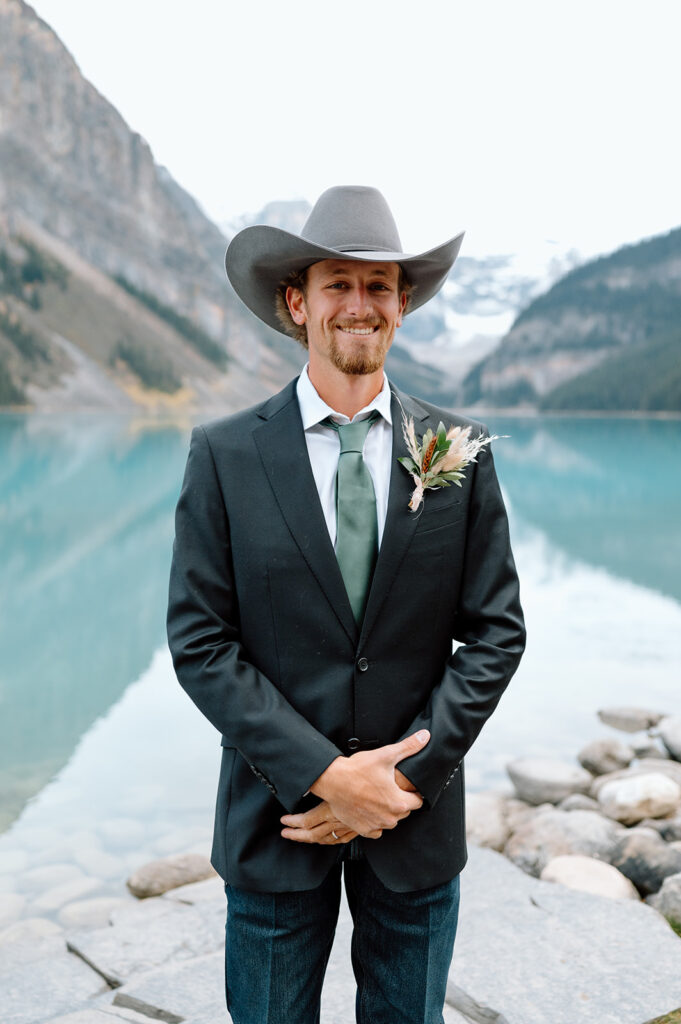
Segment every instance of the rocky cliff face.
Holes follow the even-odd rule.
[[[530,404],[545,408],[580,409],[679,409],[681,378],[672,386],[668,368],[681,365],[681,228],[668,233],[624,248],[572,270],[522,311],[494,353],[471,372],[466,383],[466,401],[505,405]],[[653,387],[653,378],[665,376],[668,388]]]
[[[88,268],[108,279],[120,278],[184,317],[229,352],[254,383],[253,396],[288,378],[298,359],[293,345],[273,351],[268,336],[248,319],[228,287],[223,270],[225,238],[164,169],[156,165],[146,141],[130,130],[116,110],[87,82],[56,35],[23,0],[0,0],[0,233],[9,245],[12,239],[28,238],[43,251],[56,255],[72,274],[87,277]],[[215,379],[215,367],[194,362],[193,379]],[[130,305],[130,298],[117,295],[113,289],[108,298]]]

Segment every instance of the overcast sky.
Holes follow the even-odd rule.
[[[218,222],[258,209],[271,199],[314,198],[331,184],[370,184],[381,188],[391,204],[407,251],[421,251],[466,228],[466,251],[472,255],[524,250],[547,238],[588,255],[681,225],[678,61],[681,20],[680,0],[430,0],[291,0],[243,0],[239,3],[212,0],[34,0],[35,10],[54,28],[85,74],[149,143],[155,156]]]

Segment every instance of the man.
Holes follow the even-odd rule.
[[[388,205],[375,189],[339,187],[322,194],[300,236],[265,226],[248,227],[232,240],[226,256],[227,273],[239,297],[266,323],[304,341],[310,361],[298,380],[258,407],[195,430],[178,508],[169,605],[169,641],[180,683],[223,736],[212,862],[227,883],[228,907],[226,955],[227,1001],[235,1024],[308,1024],[319,1020],[320,991],[338,914],[341,870],[354,922],[352,956],[357,985],[356,1019],[364,1024],[440,1023],[458,913],[458,876],[466,860],[462,759],[497,704],[522,655],[524,630],[504,508],[489,451],[481,441],[478,460],[465,465],[459,487],[430,486],[415,512],[412,493],[419,478],[396,461],[409,454],[402,427],[413,419],[413,442],[441,421],[479,434],[481,427],[396,391],[383,375],[384,359],[405,314],[437,293],[458,253],[462,235],[419,257],[404,254]],[[444,440],[443,433],[424,456],[422,470]]]

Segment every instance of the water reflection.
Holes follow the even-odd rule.
[[[121,417],[0,417],[0,592],[3,598],[0,632],[0,832],[70,758],[79,741],[145,671],[165,641],[164,618],[174,510],[186,456],[187,430],[171,426],[149,430]],[[517,721],[532,721],[529,711],[518,716],[521,687],[527,689],[526,707],[543,716],[549,675],[552,709],[562,708],[566,748],[594,710],[596,687],[617,685],[616,703],[644,699],[636,689],[644,675],[653,673],[661,707],[671,703],[674,663],[678,658],[678,604],[681,600],[681,422],[624,420],[490,420],[493,431],[512,436],[495,446],[500,475],[513,512],[513,528],[530,631],[530,646],[505,712],[502,706],[490,729],[503,756],[526,745],[528,737],[517,732]],[[151,713],[137,732],[117,732],[121,759],[154,727]],[[188,704],[178,717],[176,740],[167,735],[169,758],[182,746]],[[658,604],[624,579],[675,598],[674,608]],[[580,703],[576,701],[575,679],[590,680]],[[580,726],[569,727],[569,708],[580,711]],[[636,636],[639,664],[623,639]],[[117,765],[105,763],[103,769],[115,776]],[[662,634],[650,623],[666,622]]]
[[[166,584],[173,530],[173,513],[186,453],[186,434],[175,427],[139,431],[131,421],[117,418],[0,416],[0,548],[2,611],[0,624],[0,828],[6,827],[25,803],[67,761],[81,736],[143,671],[163,640]]]
[[[576,558],[681,601],[681,422],[656,420],[584,419],[499,420],[489,417],[492,431],[512,436],[496,444],[495,455],[503,485],[519,518],[536,526],[557,546]]]

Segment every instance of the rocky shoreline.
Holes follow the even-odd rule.
[[[469,794],[467,828],[471,855],[462,879],[461,917],[445,1012],[445,1024],[637,1024],[681,1022],[681,941],[674,930],[681,934],[681,719],[636,708],[599,711],[603,725],[628,732],[626,739],[606,737],[581,749],[574,764],[524,757],[508,764],[513,793],[485,792]],[[205,856],[195,850],[140,866],[127,880],[130,897],[89,896],[81,881],[65,876],[60,883],[52,866],[48,902],[59,907],[57,924],[50,916],[19,918],[20,895],[0,892],[0,1019],[3,1024],[147,1024],[159,1020],[174,1024],[213,1024],[226,1018],[223,989],[224,889]],[[351,925],[344,905],[324,988],[322,1024],[352,1024],[354,996],[349,951]]]

